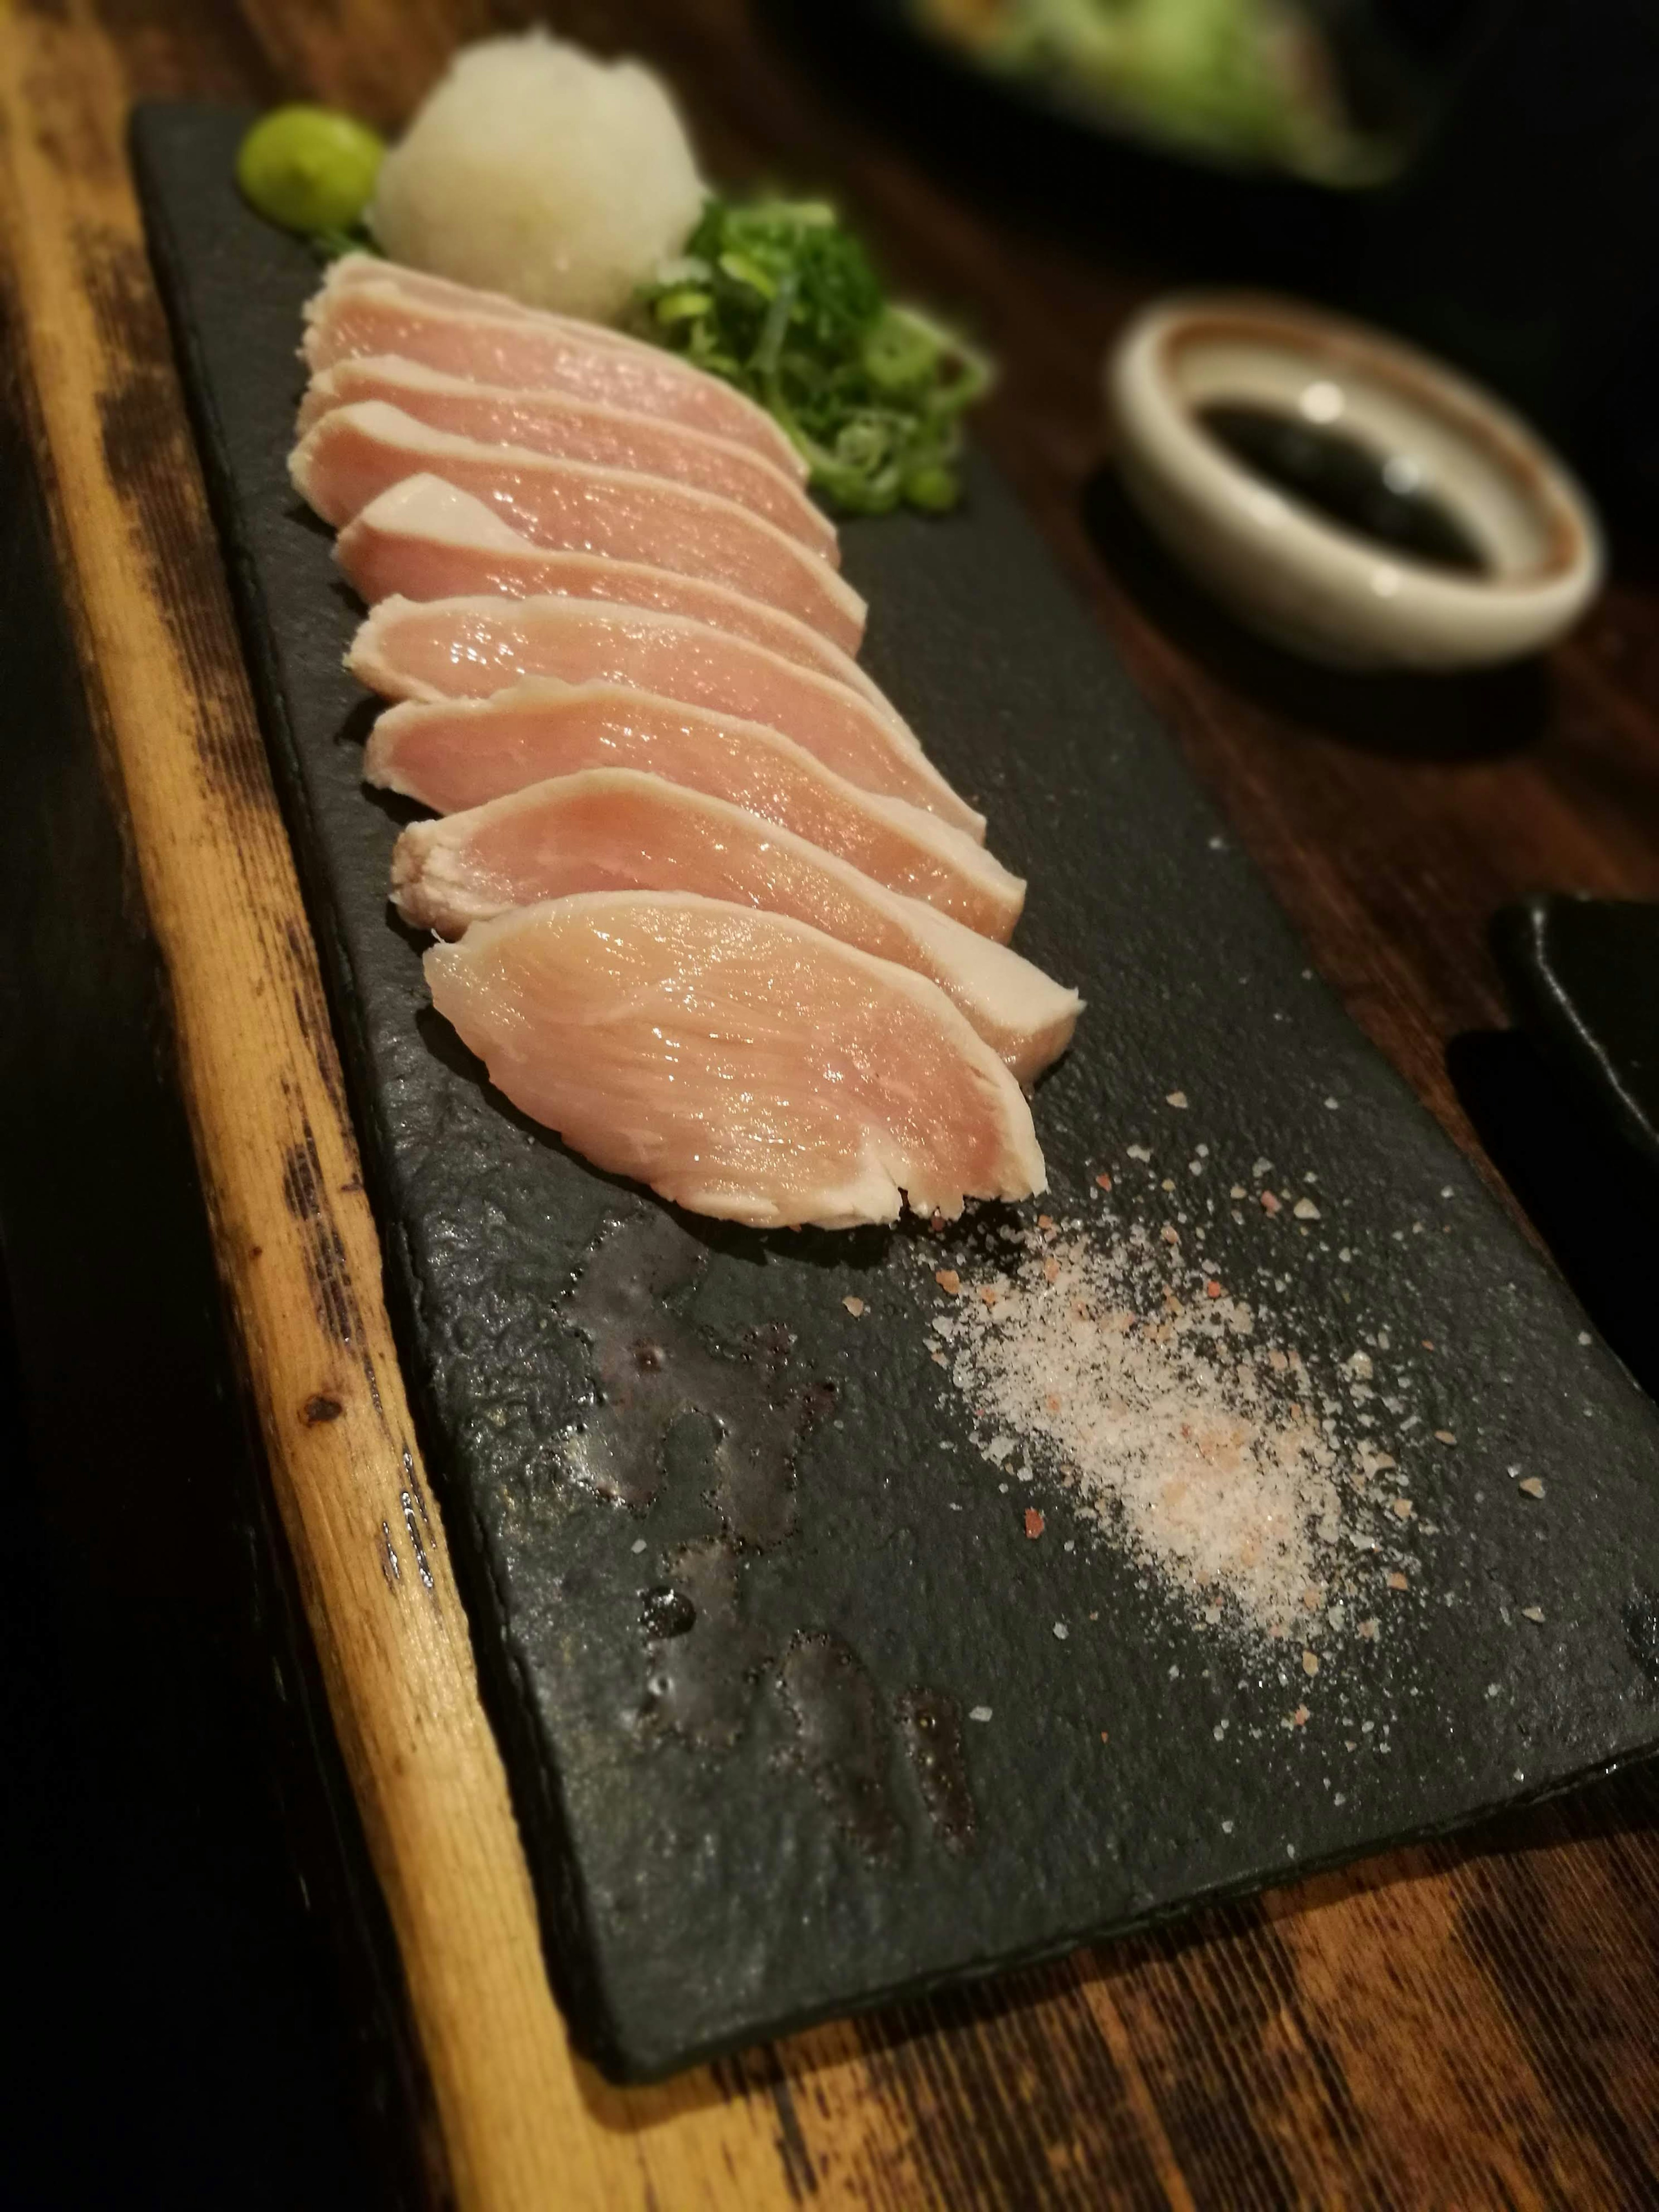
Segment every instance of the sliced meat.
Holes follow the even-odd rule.
[[[722,799],[775,823],[848,862],[889,889],[921,900],[982,934],[1006,941],[1021,912],[1025,886],[982,848],[925,811],[861,790],[777,732],[618,686],[565,686],[532,679],[483,700],[402,704],[382,714],[369,736],[364,759],[365,780],[446,813],[468,809],[546,780],[604,766],[640,769]]]
[[[295,489],[323,519],[340,528],[397,481],[420,472],[435,475],[481,499],[516,530],[544,547],[606,555],[704,577],[774,605],[811,624],[848,651],[855,650],[863,631],[864,604],[826,561],[766,520],[731,500],[672,480],[489,444],[437,430],[382,401],[364,401],[337,409],[323,417],[297,445],[289,463]]]
[[[484,594],[518,598],[550,595],[609,600],[681,615],[726,629],[855,689],[888,714],[896,710],[856,662],[821,633],[775,607],[706,580],[586,552],[556,552],[536,546],[482,501],[434,476],[405,477],[371,501],[338,536],[336,556],[352,587],[371,605],[391,595],[422,600]]]
[[[672,354],[591,324],[524,309],[507,313],[415,297],[398,283],[361,280],[344,286],[325,284],[307,306],[304,356],[313,373],[355,356],[398,355],[435,368],[508,389],[548,388],[665,417],[745,445],[798,477],[803,473],[800,458],[774,419],[733,387]]]
[[[682,482],[737,502],[768,520],[835,565],[839,558],[835,528],[793,477],[750,448],[664,418],[553,392],[506,392],[396,357],[364,357],[343,361],[313,378],[300,410],[298,427],[301,436],[337,407],[369,400],[383,400],[434,428],[478,441]]]
[[[434,1003],[513,1103],[604,1170],[635,1177],[690,1211],[763,1228],[814,1224],[834,1228],[896,1219],[904,1194],[915,1212],[956,1218],[968,1196],[1017,1201],[1046,1187],[1029,1107],[1014,1078],[935,983],[792,918],[683,893],[617,892],[556,899],[475,924],[458,945],[434,946],[424,957]]]
[[[468,312],[549,325],[590,343],[641,351],[654,361],[661,350],[647,340],[608,325],[530,305],[507,294],[480,289],[374,255],[357,252],[337,257],[328,267],[324,281],[305,311],[308,322],[331,295],[368,287],[389,288],[416,303],[448,312]],[[790,447],[787,456],[798,472],[805,473],[805,465]]]
[[[536,785],[472,811],[410,825],[400,836],[392,858],[392,898],[407,921],[449,938],[511,908],[578,893],[623,890],[682,890],[793,916],[851,945],[931,977],[1022,1082],[1030,1083],[1069,1043],[1081,1006],[1079,997],[1017,954],[914,898],[899,896],[817,846],[727,802],[632,769],[596,769]]]
[[[781,730],[851,781],[925,807],[975,837],[984,835],[984,817],[955,793],[904,726],[842,685],[725,631],[680,617],[596,601],[547,597],[520,600],[478,598],[422,602],[383,600],[362,624],[347,661],[360,681],[389,698],[483,697],[524,676],[629,685]]]
[[[391,288],[404,297],[435,308],[535,320],[542,317],[558,325],[582,319],[563,316],[552,310],[534,307],[507,294],[475,287],[371,253],[356,252],[337,257],[328,266],[322,283],[306,311],[309,320],[334,295],[366,287]],[[596,337],[617,335],[605,325],[588,322],[581,325]]]

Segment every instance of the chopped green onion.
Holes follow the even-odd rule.
[[[714,305],[712,295],[688,287],[665,294],[655,301],[653,311],[659,323],[666,325],[706,314]]]
[[[961,416],[993,380],[990,362],[945,326],[918,310],[889,302],[861,244],[824,203],[767,201],[742,204],[711,199],[684,253],[664,265],[638,295],[632,322],[638,331],[738,386],[774,415],[808,464],[813,486],[848,513],[884,514],[905,502],[927,513],[945,510],[960,496]]]

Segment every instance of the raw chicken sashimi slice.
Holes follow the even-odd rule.
[[[1045,1173],[1026,1101],[1013,1077],[934,982],[791,918],[684,893],[623,892],[576,896],[520,909],[473,926],[459,943],[429,949],[424,964],[434,1001],[513,1103],[604,1170],[635,1177],[686,1209],[763,1228],[816,1224],[833,1229],[897,1218],[902,1192],[916,1212],[956,1218],[968,1196],[1018,1200],[1045,1188]]]
[[[1022,911],[1024,885],[981,847],[923,811],[860,789],[777,732],[617,686],[565,686],[532,679],[486,699],[400,705],[382,714],[369,735],[364,759],[365,780],[446,813],[471,808],[545,780],[603,766],[637,769],[725,800],[787,829],[851,864],[890,889],[920,899],[981,933],[1006,941]]]
[[[398,840],[392,868],[392,898],[405,919],[448,938],[508,909],[577,893],[619,890],[684,890],[793,916],[851,945],[931,977],[1022,1082],[1030,1083],[1069,1044],[1081,1005],[1078,996],[1016,953],[914,899],[896,894],[823,848],[730,803],[633,769],[597,769],[541,783],[470,811],[409,825]]]
[[[584,550],[702,575],[776,605],[818,628],[846,649],[855,650],[863,631],[865,605],[828,562],[775,526],[737,502],[669,479],[487,443],[437,430],[382,401],[365,401],[337,409],[322,418],[294,450],[289,471],[296,489],[324,520],[340,528],[389,486],[415,473],[431,473],[474,495],[535,543],[558,550]]]
[[[336,556],[352,587],[371,605],[391,595],[421,600],[483,594],[515,598],[550,595],[604,599],[678,614],[726,629],[851,686],[890,715],[896,711],[855,660],[817,631],[781,610],[707,580],[586,552],[556,552],[537,547],[477,497],[431,475],[405,477],[369,503],[337,538]]]
[[[495,313],[416,299],[393,284],[367,282],[319,293],[307,306],[303,356],[313,373],[352,356],[398,355],[441,370],[510,389],[550,388],[672,419],[744,445],[798,477],[804,473],[799,456],[774,419],[733,387],[672,354],[574,319],[526,313]]]
[[[767,519],[836,566],[840,561],[835,528],[792,477],[750,448],[663,418],[551,392],[507,392],[395,357],[364,357],[341,362],[313,379],[301,407],[297,428],[301,436],[337,407],[369,400],[383,400],[434,428],[475,440],[683,482],[735,501]]]
[[[641,353],[654,363],[663,350],[647,340],[611,325],[529,304],[506,294],[479,289],[371,254],[357,252],[338,257],[329,264],[323,283],[305,309],[308,322],[327,298],[342,291],[388,286],[409,301],[435,309],[472,313],[547,325],[588,342]],[[772,427],[786,438],[787,459],[794,474],[805,475],[806,466],[776,424]],[[693,366],[680,356],[682,367]]]
[[[628,685],[776,728],[855,783],[926,807],[976,838],[984,836],[985,820],[952,790],[904,726],[844,686],[726,632],[678,617],[599,601],[551,597],[517,600],[480,597],[439,601],[384,600],[370,612],[353,642],[346,664],[360,681],[389,698],[483,697],[525,676]]]
[[[368,287],[390,287],[412,301],[435,307],[531,319],[544,316],[556,323],[581,319],[560,316],[556,311],[533,307],[507,294],[475,287],[371,253],[355,251],[337,257],[329,264],[321,285],[307,307],[308,319],[327,301],[342,292]],[[612,336],[609,325],[586,325],[597,335]]]

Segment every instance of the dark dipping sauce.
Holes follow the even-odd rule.
[[[1416,562],[1472,575],[1489,573],[1492,563],[1449,507],[1428,491],[1389,483],[1391,458],[1350,435],[1269,408],[1218,401],[1195,410],[1199,424],[1255,475],[1346,529]]]

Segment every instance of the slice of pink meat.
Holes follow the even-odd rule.
[[[748,507],[836,565],[840,562],[836,530],[794,479],[750,448],[664,418],[553,392],[506,392],[395,357],[364,357],[341,362],[313,378],[299,411],[298,429],[302,436],[334,408],[368,400],[382,400],[434,428],[478,441],[686,483]]]
[[[353,587],[369,605],[392,595],[420,600],[481,595],[520,598],[549,595],[607,600],[682,615],[734,634],[850,686],[888,714],[896,711],[859,664],[821,633],[781,610],[708,580],[586,552],[559,552],[536,546],[478,499],[434,476],[405,477],[372,501],[339,535],[335,555]]]
[[[781,730],[851,781],[925,807],[972,836],[983,836],[985,818],[952,791],[905,726],[848,689],[732,634],[679,617],[602,602],[557,598],[513,600],[474,598],[428,602],[382,601],[363,622],[347,659],[360,681],[390,698],[483,697],[523,676],[629,685]]]
[[[563,897],[475,924],[459,944],[433,946],[423,963],[434,1003],[513,1103],[604,1170],[636,1178],[690,1211],[764,1228],[813,1224],[836,1228],[896,1219],[903,1194],[917,1213],[956,1218],[969,1196],[1016,1201],[1045,1188],[1045,1171],[1024,1096],[1006,1067],[933,981],[789,917],[688,894],[629,891]]]
[[[398,355],[447,372],[511,389],[550,388],[672,419],[747,446],[799,477],[800,459],[775,421],[732,386],[668,352],[576,320],[520,311],[508,314],[416,298],[393,283],[367,281],[321,290],[307,306],[304,356],[313,373],[352,356]]]
[[[641,352],[654,361],[662,350],[647,340],[611,325],[533,306],[505,294],[477,288],[368,253],[356,252],[338,257],[329,265],[322,284],[305,311],[308,321],[325,299],[341,291],[388,286],[413,302],[440,309],[473,313],[548,325],[592,342]],[[790,447],[787,456],[796,472],[805,475],[805,465]]]
[[[432,473],[481,499],[522,535],[553,550],[581,550],[673,569],[718,582],[775,605],[817,628],[846,650],[855,650],[862,634],[865,605],[828,562],[769,521],[733,501],[668,479],[495,445],[434,429],[385,402],[370,400],[341,407],[323,416],[294,450],[289,470],[295,489],[324,520],[340,528],[392,484],[415,473]]]
[[[924,811],[853,786],[780,732],[619,686],[580,686],[530,680],[488,698],[398,705],[381,715],[370,734],[364,757],[365,780],[446,813],[472,808],[528,786],[594,768],[634,768],[719,798],[788,830],[842,859],[891,890],[922,901],[981,933],[1006,942],[1022,909],[1025,886],[983,848]]]
[[[307,309],[308,318],[325,301],[343,292],[368,287],[390,287],[414,301],[441,308],[477,312],[515,319],[545,317],[556,322],[582,319],[557,316],[553,311],[536,308],[506,294],[475,287],[371,253],[355,252],[337,257],[328,265],[320,286]],[[609,325],[587,325],[595,333],[609,333]]]
[[[896,893],[817,845],[726,801],[638,770],[594,769],[532,786],[470,811],[410,824],[399,836],[392,863],[392,898],[407,921],[449,938],[511,908],[577,893],[620,890],[683,890],[792,915],[864,951],[931,977],[1022,1082],[1031,1082],[1069,1043],[1081,1005],[1078,996],[1016,953],[915,899]]]

